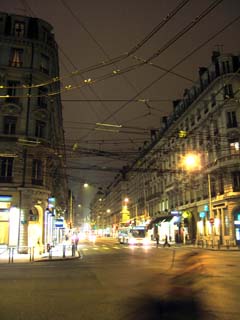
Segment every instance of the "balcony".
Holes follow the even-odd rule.
[[[13,177],[11,176],[0,176],[0,183],[12,183],[13,179]]]
[[[5,102],[8,103],[10,103],[19,104],[19,100],[21,100],[17,97],[8,97],[10,98],[6,98]]]
[[[41,179],[32,179],[32,185],[34,185],[43,186],[43,180]]]

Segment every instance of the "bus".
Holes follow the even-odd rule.
[[[123,244],[136,245],[143,245],[145,246],[150,244],[150,241],[148,235],[146,226],[133,226],[129,227],[125,227],[119,228],[118,233],[118,239],[119,243]]]

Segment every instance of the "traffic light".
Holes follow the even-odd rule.
[[[178,137],[181,138],[186,138],[187,136],[187,131],[183,130],[180,130],[178,133]]]

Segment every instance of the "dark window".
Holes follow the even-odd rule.
[[[224,75],[226,73],[230,73],[230,68],[229,61],[226,61],[222,62],[222,68]]]
[[[225,85],[224,88],[224,99],[232,98],[234,97],[233,88],[231,84],[227,84],[229,85]]]
[[[24,37],[25,31],[25,26],[24,22],[15,22],[14,29],[14,35],[17,37]]]
[[[216,95],[215,94],[211,94],[211,105],[212,107],[216,105]]]
[[[37,119],[36,123],[35,132],[35,136],[40,138],[44,138],[45,136],[45,131],[46,123],[42,121],[38,121]]]
[[[11,182],[13,170],[13,158],[7,157],[0,157],[0,182]]]
[[[214,197],[215,197],[217,193],[216,190],[216,181],[213,179],[211,179],[211,196]]]
[[[38,39],[38,22],[37,18],[29,18],[28,31],[28,37],[31,39]]]
[[[17,91],[18,89],[16,88],[20,86],[20,82],[18,81],[14,81],[14,80],[12,81],[8,81],[7,84],[7,95],[10,97],[6,98],[6,102],[10,103],[14,103],[18,104],[19,100],[19,98],[17,96]]]
[[[38,106],[41,108],[47,108],[47,104],[48,98],[47,100],[48,96],[47,97],[48,93],[48,89],[44,87],[40,87],[39,89]]]
[[[32,164],[32,184],[38,185],[42,185],[43,183],[43,168],[42,161],[38,159],[33,159]]]
[[[220,195],[224,194],[224,182],[223,175],[220,175],[218,181],[218,188],[219,190],[218,189]]]
[[[240,191],[240,171],[235,171],[237,172],[232,172],[232,183],[233,191],[236,192]]]
[[[218,125],[217,121],[214,121],[213,124],[213,130],[214,136],[217,136],[219,133]]]
[[[12,67],[21,67],[23,64],[23,49],[17,48],[11,48],[10,57],[9,65]]]
[[[208,108],[208,101],[204,101],[204,112],[205,114],[208,113],[209,109]]]
[[[201,118],[201,109],[198,109],[197,112],[197,120],[200,120]]]
[[[43,73],[49,74],[49,57],[43,54],[41,54],[40,69]]]
[[[15,134],[16,132],[16,128],[17,118],[15,117],[9,116],[5,116],[4,119],[4,134]]]
[[[237,123],[236,112],[234,111],[230,111],[232,112],[227,112],[226,117],[227,115],[227,128],[234,128],[238,126]]]
[[[224,209],[223,213],[224,221],[224,235],[227,236],[230,234],[230,223],[228,215],[228,213],[227,209]]]

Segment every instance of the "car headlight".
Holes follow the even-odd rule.
[[[143,244],[145,245],[149,245],[150,243],[151,242],[147,239],[143,239]]]
[[[136,242],[136,240],[134,239],[129,239],[129,244],[135,244]]]

